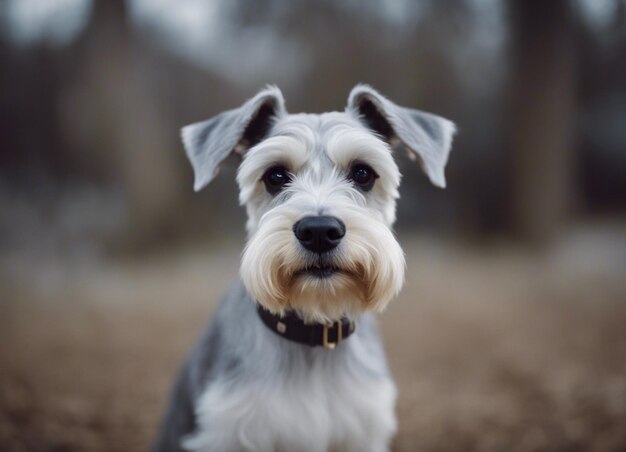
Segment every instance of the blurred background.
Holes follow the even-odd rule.
[[[399,386],[397,451],[508,450],[626,450],[626,0],[390,0],[298,1],[276,0],[0,0],[0,451],[145,451],[154,435],[174,375],[229,283],[236,279],[244,237],[244,210],[237,205],[234,156],[205,192],[192,193],[192,173],[179,140],[180,127],[237,106],[269,82],[282,88],[290,112],[343,110],[351,86],[367,82],[398,103],[436,113],[456,121],[459,129],[447,170],[448,189],[432,188],[416,166],[398,154],[403,177],[396,229],[409,261],[405,291],[380,318],[391,367]]]

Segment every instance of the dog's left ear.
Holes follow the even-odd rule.
[[[182,139],[188,157],[191,162],[195,175],[194,190],[199,191],[211,182],[216,175],[222,162],[234,151],[241,152],[253,146],[266,137],[276,119],[286,114],[285,103],[281,92],[276,86],[269,86],[238,108],[224,112],[210,119],[183,127],[181,131]]]
[[[392,145],[399,140],[405,144],[409,151],[409,156],[417,156],[420,160],[422,168],[433,184],[444,189],[446,184],[444,170],[450,152],[453,136],[456,131],[455,124],[444,118],[428,113],[399,106],[389,100],[367,85],[357,85],[351,90],[346,111],[354,115],[369,128]]]

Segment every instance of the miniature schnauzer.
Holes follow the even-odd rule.
[[[234,285],[223,299],[214,318],[179,375],[154,451],[386,451],[397,427],[394,411],[396,392],[372,314],[382,311],[403,286],[405,263],[403,251],[392,233],[400,176],[392,151],[403,145],[435,186],[445,187],[444,171],[456,126],[438,116],[398,106],[367,85],[358,85],[351,91],[345,111],[316,114],[288,114],[279,88],[269,86],[240,107],[182,129],[182,139],[195,173],[195,191],[200,190],[214,178],[222,162],[233,152],[242,156],[237,176],[240,203],[246,206],[248,238],[240,265],[241,282]]]

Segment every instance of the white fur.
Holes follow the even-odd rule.
[[[372,366],[372,349],[357,336],[340,345],[350,350],[334,350],[342,354],[339,360],[324,350],[317,350],[326,355],[310,361],[302,355],[286,369],[268,378],[261,378],[249,381],[245,386],[232,390],[231,382],[225,379],[212,382],[197,403],[197,421],[200,428],[182,442],[187,450],[198,452],[221,451],[280,451],[323,452],[327,451],[364,452],[380,452],[388,450],[391,438],[397,429],[394,409],[397,388],[389,377],[372,376],[360,366]],[[281,357],[274,355],[265,358],[271,362]]]

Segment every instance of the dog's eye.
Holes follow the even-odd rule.
[[[264,174],[263,179],[266,189],[270,194],[274,194],[278,193],[282,189],[284,185],[291,181],[288,171],[282,166],[276,166],[267,170]]]
[[[371,190],[374,184],[375,180],[378,176],[373,169],[369,166],[365,164],[358,163],[358,164],[353,165],[350,171],[349,177],[361,190],[366,191]]]

